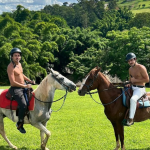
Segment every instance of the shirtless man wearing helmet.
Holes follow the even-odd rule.
[[[14,48],[10,51],[10,55],[11,61],[7,68],[7,71],[10,83],[10,87],[9,91],[11,94],[15,99],[18,103],[19,109],[18,117],[18,121],[16,125],[18,130],[22,133],[26,133],[26,132],[23,126],[25,113],[27,109],[27,106],[25,98],[23,92],[25,88],[31,88],[31,84],[25,84],[25,80],[30,82],[33,83],[32,81],[23,74],[23,70],[22,66],[20,62],[21,58],[21,50],[18,48]]]
[[[130,107],[129,116],[129,120],[128,120],[126,125],[129,126],[133,124],[134,124],[134,117],[136,109],[137,100],[146,93],[145,88],[145,83],[149,82],[149,77],[146,69],[145,66],[141,65],[142,64],[137,63],[136,59],[136,55],[133,53],[128,53],[126,56],[126,60],[130,66],[129,71],[129,77],[130,77],[129,79],[132,85],[128,85],[128,86],[132,86],[133,92],[133,94],[130,100]]]

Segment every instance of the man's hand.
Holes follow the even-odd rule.
[[[130,87],[132,85],[128,84],[126,85],[124,86],[126,87]]]
[[[130,79],[132,83],[135,83],[136,81],[137,80],[133,77]]]
[[[32,84],[35,84],[35,82],[36,81],[32,80]]]
[[[130,87],[131,85],[129,81],[126,81],[125,83],[125,87]]]
[[[25,88],[31,88],[31,84],[27,84]]]

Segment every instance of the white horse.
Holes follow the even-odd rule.
[[[51,73],[44,78],[40,84],[33,92],[34,93],[36,98],[35,99],[34,110],[29,112],[29,120],[25,115],[24,122],[26,124],[30,124],[40,130],[41,142],[41,149],[44,150],[48,150],[48,148],[46,148],[46,145],[51,134],[49,130],[47,130],[46,126],[47,122],[50,118],[51,112],[51,107],[53,100],[54,94],[56,89],[65,90],[69,90],[67,91],[71,92],[76,90],[76,85],[71,81],[66,78],[59,73],[51,69]],[[17,147],[11,143],[7,137],[6,137],[4,129],[4,124],[3,119],[5,116],[14,121],[15,122],[19,121],[18,120],[18,118],[16,115],[16,110],[12,110],[13,113],[11,113],[10,109],[8,109],[0,108],[0,133],[7,143],[9,144],[10,148],[17,149]],[[44,135],[45,133],[46,137],[44,139]],[[3,90],[0,90],[0,94],[2,91]]]

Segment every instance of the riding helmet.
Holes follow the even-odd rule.
[[[22,52],[21,51],[19,48],[14,48],[12,49],[11,49],[10,53],[11,57],[14,53],[20,53],[20,56]]]
[[[126,61],[130,61],[129,60],[137,57],[136,56],[134,53],[128,53],[126,56]]]

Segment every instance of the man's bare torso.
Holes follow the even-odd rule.
[[[134,77],[136,79],[143,79],[145,75],[145,71],[141,68],[143,67],[145,67],[140,64],[136,64],[134,67],[130,67],[129,72],[130,78]],[[145,83],[141,82],[134,82],[131,84],[138,85],[145,86]]]
[[[17,65],[16,66],[14,69],[14,64],[13,66],[12,62],[8,65],[7,70],[7,72],[11,74],[12,75],[8,78],[12,78],[9,80],[14,80],[19,83],[22,84],[24,84],[24,80],[23,71],[22,67],[20,63]]]

